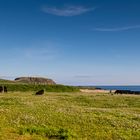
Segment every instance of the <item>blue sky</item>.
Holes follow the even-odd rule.
[[[0,60],[0,78],[12,78],[20,76],[40,76],[52,78],[58,83],[76,85],[140,85],[140,54],[139,56],[140,48],[140,0],[71,0],[0,0],[0,53],[1,51]]]

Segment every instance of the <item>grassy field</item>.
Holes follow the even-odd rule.
[[[36,96],[31,92],[13,92],[5,94],[0,94],[0,140],[36,140],[59,139],[65,139],[88,140],[140,140],[140,96],[136,95],[117,95],[101,94],[67,93],[46,93],[42,96]]]
[[[15,90],[15,92],[18,91],[22,92],[33,91],[31,92],[41,90],[43,89],[48,92],[78,92],[79,90],[79,88],[71,86],[61,85],[40,85],[36,84],[38,85],[32,84],[24,84],[20,83],[12,84],[14,83],[10,84],[9,83],[7,84],[1,84],[1,86],[6,86],[8,91],[14,92]]]

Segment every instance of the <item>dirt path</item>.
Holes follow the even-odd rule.
[[[80,89],[81,92],[88,93],[110,93],[110,90],[102,90],[104,89],[99,90],[93,89],[94,90],[90,89]],[[114,92],[116,91],[112,91],[112,93]]]

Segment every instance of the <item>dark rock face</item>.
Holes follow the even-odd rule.
[[[115,94],[131,94],[140,95],[140,91],[136,91],[124,90],[117,90],[116,89]]]
[[[44,78],[40,77],[19,77],[14,80],[17,82],[19,82],[33,84],[38,84],[51,85],[55,85],[56,83],[51,79]]]
[[[138,95],[140,95],[140,91],[133,91],[133,94]]]
[[[36,91],[35,95],[43,95],[44,94],[44,90],[41,90],[37,92]]]
[[[115,94],[128,94],[132,92],[129,90],[117,90],[116,89]]]

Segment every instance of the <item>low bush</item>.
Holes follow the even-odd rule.
[[[23,127],[19,128],[19,134],[22,135],[28,134],[32,135],[36,134],[34,135],[40,135],[44,137],[45,137],[52,139],[56,139],[67,140],[72,137],[74,136],[67,130],[62,128],[58,129],[54,128],[40,127],[32,126],[30,127]]]

